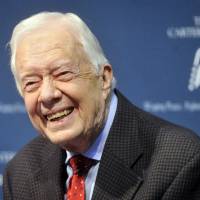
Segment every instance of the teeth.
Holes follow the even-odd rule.
[[[69,109],[67,110],[63,110],[65,111],[58,112],[54,114],[48,115],[47,118],[49,121],[54,120],[61,117],[66,116],[73,111],[71,110],[73,109]]]

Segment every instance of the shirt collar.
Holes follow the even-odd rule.
[[[114,92],[113,92],[109,106],[108,116],[104,127],[103,129],[94,142],[89,149],[85,152],[82,154],[85,156],[92,159],[97,160],[99,161],[101,158],[105,144],[107,138],[111,127],[113,122],[114,118],[117,108],[117,104],[118,100],[117,97]],[[66,151],[67,155],[66,162],[67,163],[70,158],[75,154],[74,152]]]

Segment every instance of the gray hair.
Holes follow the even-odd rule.
[[[27,33],[29,33],[35,29],[44,27],[49,21],[50,20],[57,20],[62,23],[62,21],[65,25],[69,25],[70,27],[78,36],[77,38],[82,45],[84,50],[93,66],[94,66],[96,72],[100,71],[102,66],[106,64],[109,64],[109,62],[105,56],[103,51],[99,43],[99,42],[95,36],[81,18],[79,17],[75,14],[71,13],[49,12],[41,12],[19,22],[15,27],[9,44],[10,44],[11,54],[11,70],[14,76],[17,88],[20,94],[22,94],[21,87],[20,87],[16,71],[16,55],[17,45],[20,39],[23,36]],[[115,78],[113,76],[112,85],[112,89],[114,89],[116,84]]]

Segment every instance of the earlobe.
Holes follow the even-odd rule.
[[[102,82],[103,80],[102,89],[105,90],[110,90],[112,85],[113,75],[112,66],[108,64],[107,64],[103,66],[102,71]]]

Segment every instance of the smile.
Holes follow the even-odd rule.
[[[47,120],[50,121],[54,121],[59,120],[67,116],[73,112],[74,108],[73,107],[69,107],[71,108],[68,108],[62,111],[54,113],[55,114],[50,114],[46,116]]]

